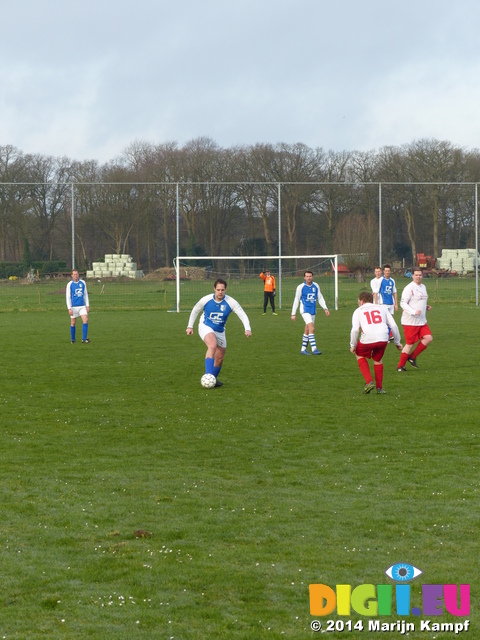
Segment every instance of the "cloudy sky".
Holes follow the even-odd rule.
[[[372,150],[387,145],[400,145],[422,138],[435,138],[471,149],[480,147],[480,0],[180,0],[16,0],[3,5],[0,26],[2,50],[0,57],[0,146],[11,144],[24,152],[67,157],[78,160],[95,159],[102,163],[117,157],[133,141],[185,143],[200,136],[210,137],[222,147],[269,142],[302,143],[327,150]]]

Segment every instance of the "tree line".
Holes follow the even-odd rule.
[[[0,260],[24,261],[25,246],[32,260],[66,260],[69,264],[72,251],[72,215],[74,219],[75,254],[78,268],[85,269],[108,253],[130,254],[145,272],[171,265],[177,249],[177,218],[180,252],[185,255],[276,255],[281,244],[282,254],[364,254],[373,265],[378,256],[380,219],[383,257],[389,260],[404,259],[411,265],[418,251],[438,257],[443,248],[475,247],[475,184],[480,181],[480,151],[457,147],[446,141],[423,139],[401,146],[386,146],[375,152],[329,151],[300,144],[263,144],[222,148],[209,138],[198,138],[180,147],[176,142],[157,145],[134,141],[118,158],[102,165],[94,160],[81,162],[66,158],[24,153],[11,145],[0,146]]]

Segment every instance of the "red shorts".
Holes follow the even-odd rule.
[[[356,348],[356,354],[361,357],[364,357],[368,359],[372,358],[375,362],[379,362],[382,358],[384,354],[388,342],[378,342],[366,344],[359,342]]]
[[[431,331],[428,326],[428,324],[417,326],[419,325],[403,325],[404,334],[405,338],[405,343],[409,345],[413,345],[423,337],[427,335],[431,335]]]

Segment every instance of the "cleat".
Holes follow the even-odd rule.
[[[365,385],[363,392],[363,394],[369,394],[375,387],[373,381]]]
[[[300,354],[301,352],[301,356],[302,355],[310,356],[312,354],[306,350],[301,350]]]
[[[382,388],[377,388],[377,391],[376,389],[377,394],[384,394],[387,392]]]
[[[279,315],[275,312],[273,312],[272,315],[277,316]]]
[[[312,350],[312,355],[321,355],[322,353],[322,351],[317,349],[316,348],[313,352]]]
[[[91,342],[88,338],[84,340],[82,340],[82,344],[87,344]]]
[[[266,314],[266,312],[265,312],[261,315],[265,316]]]
[[[392,334],[389,338],[390,339],[387,341],[392,342],[394,341],[394,338]]]
[[[398,366],[400,367],[397,367],[397,372],[406,372],[406,368],[402,366]]]
[[[75,344],[75,340],[71,340],[71,344]]]
[[[416,362],[416,359],[412,358],[408,358],[408,361],[413,368],[418,369],[420,369],[419,368]]]
[[[217,379],[215,385],[214,389],[215,388],[223,386],[223,382],[222,382],[218,380]]]

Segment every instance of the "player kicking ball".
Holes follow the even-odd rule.
[[[226,294],[227,282],[221,279],[217,279],[214,284],[214,293],[202,297],[192,309],[186,331],[187,335],[192,335],[195,321],[199,313],[203,312],[198,325],[198,332],[207,347],[205,359],[205,374],[212,374],[216,379],[215,387],[220,387],[224,384],[217,379],[222,367],[227,345],[225,331],[225,324],[232,310],[238,316],[244,325],[246,338],[250,337],[252,333],[248,317],[238,302]]]
[[[400,341],[400,333],[393,317],[385,305],[373,304],[373,293],[365,291],[360,293],[358,300],[358,307],[352,315],[352,326],[350,338],[350,351],[356,355],[357,362],[366,383],[362,394],[369,394],[375,387],[378,394],[384,394],[383,383],[384,368],[382,359],[389,339],[389,328],[391,328],[397,350],[403,350]],[[370,370],[368,359],[372,359],[374,364],[374,382]]]

